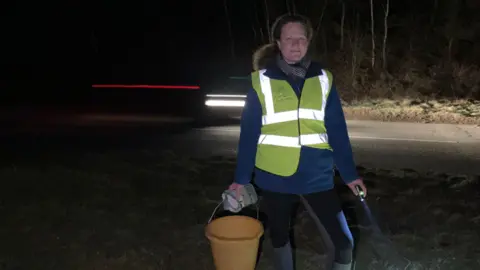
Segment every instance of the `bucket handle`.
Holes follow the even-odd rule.
[[[220,201],[214,209],[209,219],[207,224],[210,224],[214,218],[217,211],[222,204],[223,204],[224,200],[223,200],[221,201]],[[256,203],[255,203],[257,215],[256,219],[259,220],[259,206],[258,202]]]

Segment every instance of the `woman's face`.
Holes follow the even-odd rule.
[[[277,44],[281,52],[284,59],[287,63],[292,64],[299,62],[306,54],[308,49],[309,43],[304,26],[300,23],[293,22],[285,24],[282,28],[281,33],[280,40],[277,40]]]

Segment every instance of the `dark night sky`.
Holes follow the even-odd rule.
[[[227,0],[235,43],[236,59],[232,59],[230,49],[230,41],[223,0],[199,1],[111,1],[99,1],[89,6],[80,2],[27,2],[12,4],[3,11],[8,16],[2,16],[2,31],[4,36],[2,61],[8,71],[2,75],[7,78],[9,86],[19,87],[24,84],[60,84],[48,89],[61,88],[75,80],[79,82],[74,88],[82,88],[93,83],[127,83],[158,84],[165,83],[211,81],[214,73],[223,76],[244,74],[250,72],[250,57],[258,42],[253,40],[252,23],[254,16],[259,16],[258,22],[262,21],[262,1],[248,0]],[[257,15],[254,8],[255,2],[257,6]]]
[[[112,63],[115,65],[114,71],[122,74],[122,78],[113,78],[132,83],[141,81],[151,83],[167,83],[166,80],[174,81],[178,80],[195,81],[214,73],[223,71],[231,66],[230,52],[227,22],[222,1],[215,0],[206,5],[205,2],[197,1],[188,2],[182,1],[166,4],[161,1],[151,1],[139,2],[133,5],[129,3],[123,3],[119,5],[102,5],[96,13],[96,21],[94,26],[98,49],[96,61],[102,66],[101,70],[108,70],[108,65]],[[243,37],[250,26],[242,27],[242,15],[250,13],[245,9],[240,9],[251,1],[228,1],[238,6],[230,10],[238,14],[232,14],[232,23],[236,37]],[[237,45],[244,48],[250,46],[248,38],[238,38]],[[109,80],[103,71],[99,71],[97,79],[102,80]],[[244,62],[240,71],[249,72],[249,66]],[[249,23],[248,17],[243,21],[244,25]],[[164,76],[165,73],[169,73],[168,77]]]
[[[228,29],[223,0],[195,1],[162,1],[146,0],[140,1],[104,0],[87,2],[75,1],[49,1],[10,2],[2,7],[0,20],[2,33],[1,51],[2,55],[2,95],[16,95],[43,96],[49,93],[53,95],[71,95],[77,93],[85,93],[92,83],[163,84],[177,83],[192,84],[207,84],[230,75],[247,75],[250,71],[252,51],[260,44],[258,27],[265,24],[262,14],[264,1],[248,0],[227,0],[235,43],[236,59],[232,58]],[[432,1],[418,3],[414,0],[392,1],[390,23],[391,43],[401,48],[394,40],[407,40],[407,36],[402,37],[402,32],[411,33],[407,23],[410,17],[418,19],[422,23],[428,22],[431,12]],[[298,11],[310,17],[315,26],[321,12],[323,1],[304,1],[297,1]],[[347,0],[348,9],[362,12],[363,33],[368,35],[369,15],[368,2],[363,3]],[[339,2],[332,1],[323,20],[330,23],[339,21]],[[268,1],[271,20],[286,11],[285,2]],[[377,27],[382,27],[382,3],[377,2],[376,13]],[[338,39],[335,28],[332,24],[327,35],[328,39]],[[464,18],[470,9],[464,9],[458,18]],[[436,19],[442,27],[444,17]],[[253,28],[257,29],[257,37],[255,41]],[[349,12],[348,18],[355,18]],[[443,9],[448,12],[448,5]]]
[[[64,91],[65,86],[77,82],[70,91],[81,91],[92,83],[122,83],[145,84],[180,83],[195,83],[209,81],[213,72],[224,72],[229,67],[235,67],[238,72],[249,73],[249,57],[244,57],[243,62],[237,61],[232,66],[229,43],[228,30],[222,1],[209,1],[208,5],[200,1],[149,1],[99,1],[89,7],[81,3],[18,3],[7,7],[3,12],[7,16],[2,16],[2,44],[2,63],[8,72],[2,74],[4,88],[17,93],[21,91],[36,92],[41,84],[45,90],[53,92]],[[242,14],[248,16],[248,10],[240,8],[253,1],[232,1],[236,6],[233,10],[238,14],[233,26],[237,38],[249,30],[249,26],[242,27]],[[250,47],[249,39],[242,43],[240,38],[236,45],[240,47]],[[32,90],[32,85],[37,85],[36,90]]]

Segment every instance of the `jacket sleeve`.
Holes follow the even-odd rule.
[[[329,143],[333,150],[333,154],[335,165],[339,172],[344,182],[347,184],[359,178],[357,173],[356,166],[354,161],[352,149],[349,137],[345,118],[341,103],[335,84],[333,84],[331,90],[327,99],[327,103],[325,111],[325,124],[329,141]]]
[[[240,184],[248,184],[251,180],[254,171],[258,139],[260,135],[262,122],[261,123],[262,109],[257,94],[254,89],[251,89],[247,95],[241,118],[240,131],[240,136],[237,151],[237,162],[234,182]]]

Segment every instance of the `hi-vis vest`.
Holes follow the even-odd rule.
[[[287,81],[272,79],[264,75],[265,70],[261,70],[252,73],[252,84],[259,98],[262,108],[262,126],[257,148],[256,161],[256,168],[281,176],[292,176],[296,171],[299,163],[301,146],[306,146],[321,149],[331,150],[324,122],[326,103],[332,84],[332,74],[326,70],[322,70],[322,75],[306,79],[299,99],[290,85]]]

